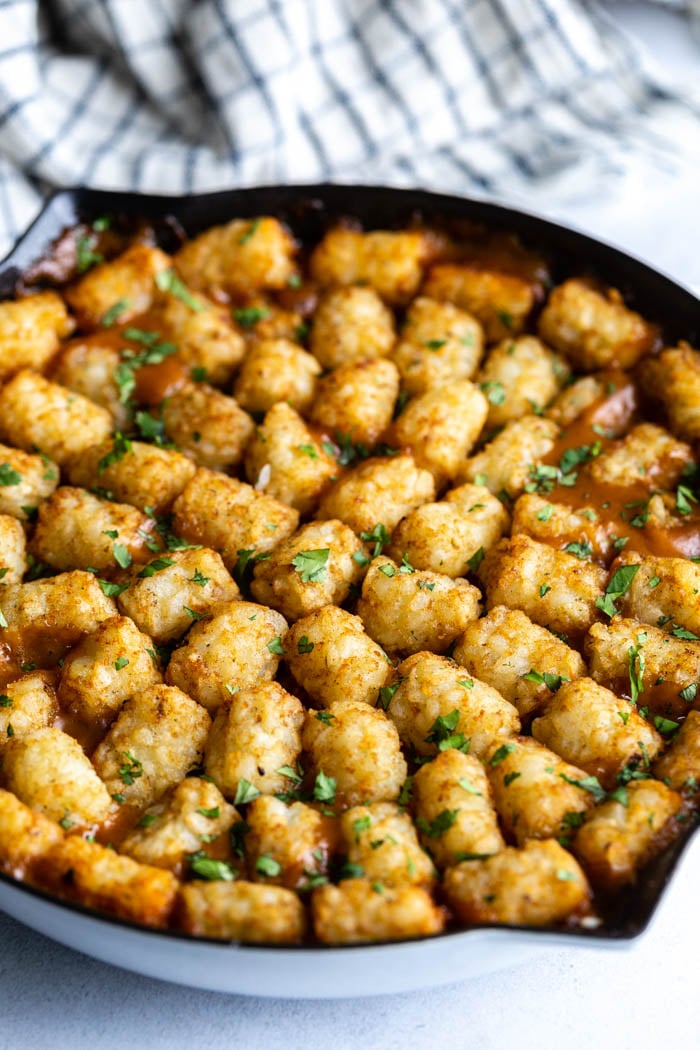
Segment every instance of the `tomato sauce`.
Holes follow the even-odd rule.
[[[662,463],[649,472],[644,481],[634,480],[628,485],[615,485],[596,482],[585,465],[575,467],[576,478],[572,486],[555,482],[550,491],[542,494],[553,503],[560,503],[578,511],[588,508],[594,511],[597,528],[610,540],[609,557],[621,550],[633,550],[643,555],[670,557],[700,557],[700,508],[693,507],[688,515],[673,517],[669,523],[660,524],[649,518],[648,506],[651,495],[668,489],[670,474],[677,474],[677,463]],[[602,454],[616,445],[616,434],[624,433],[637,420],[638,396],[633,380],[624,373],[612,372],[601,377],[611,392],[594,403],[560,434],[552,450],[542,461],[546,465],[557,466],[566,451],[584,446],[595,447]],[[562,544],[575,541],[580,537],[571,535],[562,537]]]

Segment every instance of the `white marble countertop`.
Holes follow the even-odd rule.
[[[697,908],[697,886],[700,879],[700,841],[696,841],[650,931],[628,951],[550,950],[524,965],[473,981],[422,993],[347,1001],[282,1001],[234,997],[190,990],[123,972],[62,948],[0,914],[0,1050],[122,1050],[126,1047],[221,1050],[236,1046],[251,1046],[258,1050],[305,1047],[397,1049],[402,1047],[489,1050],[548,1048],[622,1050],[660,1046],[691,1050],[700,1040],[700,1000],[697,989],[697,944],[700,927]],[[596,203],[558,217],[638,254],[684,283],[700,287],[700,214],[697,172],[691,172],[686,185],[666,195],[661,188],[641,188],[630,199],[605,208]],[[678,16],[640,4],[612,4],[615,17],[648,44],[671,78],[699,77],[700,52]]]

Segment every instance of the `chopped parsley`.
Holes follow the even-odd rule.
[[[564,548],[565,552],[573,555],[581,560],[586,560],[590,559],[592,552],[592,545],[587,541],[581,542],[574,542],[567,544]]]
[[[194,297],[172,267],[158,272],[155,278],[155,283],[159,290],[167,292],[182,302],[191,310],[196,313],[202,312],[205,308],[204,304]]]
[[[143,774],[143,767],[141,762],[135,757],[130,750],[121,752],[123,763],[119,769],[118,774],[124,784],[130,786],[134,784],[136,779],[140,778]]]
[[[679,484],[676,493],[676,508],[679,514],[684,516],[690,514],[692,510],[692,504],[698,504],[698,499],[692,490],[687,485]]]
[[[454,732],[459,722],[460,714],[459,709],[455,709],[446,715],[437,717],[426,738],[426,743],[432,743],[437,745],[440,752],[452,749],[468,753],[471,741],[462,733]]]
[[[138,574],[138,578],[148,578],[165,569],[175,564],[174,560],[166,556],[162,556],[148,563]]]
[[[298,653],[301,655],[311,653],[315,647],[315,643],[309,641],[308,636],[304,635],[299,640],[297,646]]]
[[[119,657],[114,663],[115,670],[120,671],[130,663],[129,659],[125,657]]]
[[[267,643],[267,650],[274,655],[283,656],[285,653],[280,636],[277,636]]]
[[[637,637],[637,644],[628,648],[628,670],[630,686],[630,697],[632,704],[636,705],[640,695],[644,690],[643,679],[645,667],[645,658],[642,650],[647,637],[646,633],[640,633]]]
[[[381,555],[384,546],[388,545],[390,541],[390,535],[385,526],[381,523],[377,523],[371,531],[367,532],[361,532],[360,537],[363,541],[375,544],[373,552],[373,558]]]
[[[436,817],[428,823],[424,818],[417,817],[415,821],[416,825],[419,829],[426,837],[435,839],[444,835],[455,823],[460,809],[446,809],[438,813]]]
[[[293,567],[300,574],[302,583],[319,582],[325,580],[327,573],[327,564],[330,553],[330,548],[301,551],[292,560]]]
[[[91,233],[79,236],[76,242],[76,272],[81,275],[94,266],[104,261],[104,256],[100,253],[95,251],[98,242],[96,237]]]
[[[544,684],[553,693],[557,692],[563,683],[571,680],[568,677],[546,672],[541,673],[532,668],[522,677],[526,680],[538,684]]]
[[[491,767],[495,767],[501,764],[509,755],[515,751],[515,744],[511,743],[507,743],[500,746],[494,753],[489,760],[489,764]]]
[[[313,800],[334,804],[337,782],[335,778],[328,776],[321,770],[316,777],[313,790]]]
[[[119,584],[113,583],[97,577],[97,582],[105,596],[112,598],[116,597],[128,589],[129,587],[129,583]]]
[[[261,223],[261,218],[257,218],[252,220],[245,231],[238,239],[238,244],[242,246],[246,245],[254,236],[259,228]]]
[[[102,327],[111,327],[116,323],[120,316],[130,309],[130,300],[123,298],[113,304],[103,315],[101,321]]]
[[[559,777],[566,782],[588,792],[593,795],[595,801],[601,801],[605,798],[606,793],[599,781],[598,778],[592,775],[577,779],[565,773],[559,773]]]
[[[466,562],[467,567],[473,572],[477,572],[484,558],[485,554],[483,546],[480,546]]]
[[[255,787],[245,778],[241,778],[238,782],[234,799],[234,805],[239,805],[248,804],[260,796],[261,792]]]
[[[255,867],[257,873],[266,877],[275,877],[279,876],[282,870],[281,864],[274,858],[267,854],[262,854],[257,858]]]
[[[5,462],[0,465],[0,487],[8,487],[20,484],[22,480],[22,475],[10,466],[9,462]]]
[[[626,594],[640,567],[640,564],[630,564],[617,568],[607,585],[604,597],[596,599],[595,606],[610,618],[620,612],[615,603]]]
[[[400,678],[396,683],[386,686],[380,687],[378,694],[378,703],[381,708],[386,711],[388,708],[390,702],[404,679]]]
[[[266,307],[259,307],[252,306],[234,309],[233,314],[234,319],[239,326],[246,329],[253,327],[260,321],[267,318],[270,314],[270,309]]]
[[[492,405],[497,406],[504,404],[506,397],[506,392],[502,383],[497,381],[488,381],[480,384],[480,388]]]
[[[121,432],[117,431],[114,436],[111,450],[98,461],[97,468],[98,475],[100,475],[107,469],[114,464],[120,462],[128,453],[132,452],[132,442],[126,437]]]
[[[189,855],[189,866],[191,874],[208,881],[233,881],[236,877],[237,873],[228,862],[208,857],[201,851]]]

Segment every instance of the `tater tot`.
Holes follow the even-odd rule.
[[[21,653],[26,661],[49,666],[65,654],[68,647],[76,643],[83,634],[93,631],[104,620],[116,614],[117,610],[113,600],[104,593],[95,576],[89,572],[75,571],[60,574],[55,577],[6,586],[0,592],[0,604],[7,625],[2,634],[2,640]]]
[[[430,858],[420,845],[414,825],[409,815],[394,802],[374,802],[370,804],[353,806],[343,813],[340,822],[343,851],[349,863],[362,869],[364,876],[372,880],[379,879],[387,885],[398,885],[407,883],[429,886],[435,881],[435,869]]]
[[[696,640],[700,635],[700,605],[696,599],[700,589],[700,565],[682,557],[666,557],[642,556],[633,551],[623,551],[615,563],[615,567],[640,565],[621,601],[621,610],[624,615],[652,625],[657,625],[678,638],[688,638],[689,634],[694,636],[688,640]]]
[[[246,811],[245,853],[253,881],[283,885],[290,889],[309,890],[318,879],[326,876],[331,845],[323,815],[311,806],[297,800],[289,806],[280,799],[269,795],[260,795],[252,801]]]
[[[496,806],[505,834],[520,845],[533,838],[542,839],[564,835],[581,824],[582,816],[604,793],[600,785],[591,781],[583,770],[566,762],[556,753],[529,737],[520,737],[509,740],[491,752],[485,767],[491,786]]]
[[[589,910],[591,893],[585,874],[574,858],[553,839],[543,841],[529,841],[520,849],[510,847],[485,860],[464,862],[446,871],[444,886],[447,901],[464,923],[491,923],[532,926],[544,926],[563,922],[573,917],[585,915]]]
[[[350,528],[338,520],[308,523],[282,543],[268,557],[256,560],[251,592],[256,601],[276,609],[288,620],[297,620],[328,605],[341,605],[349,595],[351,586],[361,580],[366,559],[363,545]]]
[[[208,713],[192,699],[177,688],[156,684],[134,694],[123,704],[116,719],[92,756],[93,765],[117,804],[127,803],[145,807],[160,797],[200,763],[211,722]]]
[[[419,296],[410,304],[400,339],[391,355],[391,359],[399,370],[402,387],[410,396],[419,395],[434,387],[473,378],[483,354],[483,331],[478,321],[468,313],[447,302],[443,302]]]
[[[283,791],[288,783],[283,767],[294,766],[301,750],[301,729],[305,714],[301,702],[275,682],[265,682],[253,688],[242,689],[227,698],[218,708],[206,746],[205,768],[225,796],[235,801],[239,795],[246,796],[246,783],[260,793],[269,794]]]
[[[328,489],[321,501],[315,517],[322,520],[337,518],[349,525],[357,533],[370,532],[380,523],[390,532],[407,513],[435,497],[435,483],[431,473],[417,466],[412,456],[399,455],[392,457],[374,457],[350,469]]]
[[[416,569],[440,573],[453,578],[465,575],[472,558],[495,544],[507,529],[509,516],[502,503],[484,486],[466,484],[447,492],[442,502],[424,504],[412,511],[400,521],[393,533],[386,553],[398,563],[404,559]]]
[[[254,550],[260,553],[270,551],[294,532],[300,519],[298,511],[238,480],[204,468],[200,468],[174,504],[173,528],[176,533],[192,543],[205,545],[219,552],[227,568],[233,569],[242,550]]]
[[[700,711],[694,710],[689,712],[678,732],[665,752],[657,759],[652,768],[654,776],[676,791],[683,792],[696,807],[700,799]]]
[[[157,248],[144,244],[135,244],[111,261],[99,264],[64,290],[64,294],[82,329],[88,331],[98,328],[106,315],[116,304],[120,304],[119,321],[123,324],[149,309],[157,292],[155,280],[157,274],[167,269],[171,264],[170,257]]]
[[[224,882],[210,882],[196,881],[181,887],[178,909],[180,926],[187,932],[195,936],[220,938],[229,941],[278,944],[296,943],[302,940],[306,927],[304,907],[298,896],[287,888],[244,881]]]
[[[525,278],[497,270],[475,266],[446,263],[437,265],[432,268],[423,287],[423,294],[434,299],[451,302],[461,309],[473,314],[483,326],[487,342],[495,342],[520,333],[535,303],[535,290],[532,284]]]
[[[185,644],[174,652],[167,669],[166,679],[193,697],[207,709],[214,710],[237,689],[250,689],[275,678],[287,625],[285,619],[276,611],[254,603],[234,600],[216,608],[213,618],[195,623],[187,635]],[[201,619],[196,613],[192,620]]]
[[[312,912],[315,935],[321,943],[341,945],[386,940],[393,940],[437,934],[443,930],[445,921],[443,911],[434,903],[427,889],[413,885],[386,886],[381,882],[360,878],[346,879],[338,885],[324,885],[314,890],[312,898]]]
[[[294,242],[289,232],[276,218],[265,216],[251,219],[235,219],[225,225],[212,227],[184,244],[175,256],[176,266],[188,285],[194,290],[223,291],[235,296],[249,296],[265,288],[274,289],[284,288],[293,271]]]
[[[477,380],[489,403],[487,424],[490,428],[500,426],[511,420],[544,408],[557,394],[570,374],[570,367],[559,355],[552,352],[537,338],[530,336],[522,336],[515,339],[505,339],[492,348],[481,368]]]
[[[394,319],[392,312],[386,307],[377,293],[370,287],[347,287],[328,292],[321,300],[314,315],[310,338],[310,350],[325,369],[332,369],[361,360],[385,357],[391,350],[395,342]]]
[[[115,373],[121,361],[121,354],[115,345],[112,333],[97,332],[71,341],[64,345],[52,364],[51,377],[54,381],[110,411],[116,427],[123,428],[129,421],[128,407],[121,400],[119,387],[115,379]]]
[[[224,471],[235,467],[242,460],[245,447],[254,429],[253,419],[233,399],[206,385],[191,383],[181,388],[166,399],[163,405],[162,416],[166,434],[182,451],[190,455],[198,465]]]
[[[399,735],[393,722],[379,709],[354,698],[333,701],[325,712],[307,711],[302,732],[303,749],[309,755],[312,770],[318,779],[321,774],[335,782],[334,790],[344,806],[351,806],[366,802],[393,801],[398,798],[407,774],[407,766],[400,747]],[[332,802],[327,796],[323,801]]]
[[[387,440],[398,447],[410,449],[417,465],[433,473],[437,489],[456,476],[460,466],[478,438],[487,416],[488,406],[486,399],[479,389],[466,379],[446,385],[434,387],[410,401],[390,430]]]
[[[41,372],[59,348],[60,340],[72,331],[75,322],[68,315],[64,301],[55,291],[47,290],[16,301],[5,301],[0,304],[0,377],[4,377],[22,368],[31,368]]]
[[[603,452],[589,463],[585,472],[599,485],[624,486],[644,483],[651,488],[673,488],[677,483],[685,466],[692,458],[692,451],[689,445],[677,441],[663,428],[651,423],[641,423],[631,429],[619,443]]]
[[[142,509],[149,508],[153,513],[160,514],[168,510],[195,474],[196,467],[188,457],[174,450],[161,448],[138,441],[133,441],[117,433],[115,438],[88,448],[72,461],[68,473],[71,484],[108,492],[111,498]]]
[[[246,477],[258,490],[293,507],[303,515],[308,515],[314,510],[323,492],[337,476],[338,470],[336,461],[314,438],[299,414],[286,403],[279,402],[268,411],[261,425],[256,427],[245,454]]]
[[[0,696],[0,751],[13,739],[19,738],[38,729],[46,728],[52,724],[58,712],[58,708],[53,673],[45,671],[33,671],[18,679],[4,684]]]
[[[441,752],[431,761],[421,766],[414,778],[413,787],[417,824],[420,829],[423,843],[440,869],[469,858],[475,859],[498,852],[505,845],[499,829],[490,786],[482,765],[478,759],[451,748]]]
[[[64,661],[58,691],[60,704],[88,723],[105,723],[117,714],[122,704],[130,695],[162,681],[151,638],[141,633],[128,617],[119,616],[104,621],[72,649]]]
[[[544,628],[532,622],[522,611],[496,605],[486,616],[469,624],[454,649],[454,659],[472,674],[499,691],[504,698],[514,705],[523,719],[537,710],[552,695],[544,676],[550,676],[552,684],[581,677],[585,672],[585,664],[579,653]]]
[[[361,619],[334,605],[328,605],[296,621],[285,641],[286,660],[295,679],[316,703],[328,707],[336,701],[349,697],[370,705],[376,704],[380,689],[385,685],[392,671],[392,665],[385,653],[365,632]]]
[[[21,802],[12,792],[0,788],[0,872],[18,878],[23,878],[30,882],[36,881],[32,878],[32,868],[35,863],[48,853],[51,848],[63,838],[63,832],[58,824]]]
[[[176,551],[156,557],[132,576],[127,589],[118,596],[119,608],[143,631],[159,644],[165,644],[182,636],[192,625],[194,620],[210,613],[221,603],[235,600],[240,593],[237,585],[226,570],[220,555],[208,548],[197,548],[192,550]]]
[[[239,405],[250,412],[265,412],[278,402],[286,402],[302,413],[309,407],[315,397],[316,381],[321,372],[321,367],[315,357],[289,339],[261,339],[250,346],[233,387],[233,393]]]
[[[352,442],[363,444],[370,447],[376,443],[391,421],[395,403],[399,392],[399,376],[395,365],[383,359],[357,361],[340,366],[319,380],[316,397],[309,411],[310,420],[334,438],[349,438]]]
[[[614,525],[600,520],[598,514],[591,505],[576,509],[533,493],[525,493],[517,499],[513,509],[511,535],[525,534],[539,541],[564,550],[572,544],[590,547],[591,556],[598,561],[607,561],[614,552]]]
[[[616,615],[608,624],[593,624],[585,642],[585,651],[591,678],[620,694],[630,695],[630,660],[641,696],[640,704],[649,708],[654,716],[671,719],[682,718],[696,701],[697,691],[695,686],[700,680],[700,642],[674,637],[661,628]]]
[[[678,437],[687,441],[697,441],[700,437],[700,353],[688,344],[682,344],[677,347],[666,348],[658,356],[644,361],[641,367],[641,379],[644,390],[653,399],[661,401],[672,431]]]
[[[633,705],[587,677],[582,677],[573,682],[565,684],[546,701],[542,710],[532,723],[532,733],[534,738],[549,747],[566,760],[598,778],[605,789],[614,788],[617,775],[629,764],[637,765],[642,761],[646,764],[656,756],[662,745],[661,737],[639,714]]]
[[[520,723],[516,709],[489,685],[465,674],[464,669],[449,659],[429,652],[421,652],[411,656],[396,668],[393,682],[387,689],[385,706],[389,716],[398,729],[402,742],[420,755],[436,755],[447,743],[464,750],[482,760],[498,745],[519,731]]]
[[[568,426],[581,416],[598,401],[603,398],[606,384],[598,375],[587,375],[566,386],[558,395],[547,409],[545,415],[562,427]]]
[[[559,433],[559,427],[551,420],[534,415],[527,415],[507,423],[503,430],[479,452],[467,460],[455,477],[458,482],[468,482],[485,485],[494,495],[503,492],[513,498],[522,493],[533,469],[554,447],[555,440]]]
[[[0,580],[3,585],[20,583],[27,567],[25,532],[20,522],[13,517],[8,515],[0,514]]]
[[[77,569],[114,570],[120,565],[143,562],[153,557],[147,544],[158,543],[158,537],[153,531],[153,521],[133,506],[102,499],[81,488],[62,486],[50,498],[40,506],[37,523],[30,549],[38,560],[62,571]]]
[[[15,375],[0,391],[0,438],[29,452],[38,449],[62,467],[92,446],[106,439],[112,430],[113,422],[110,412],[85,398],[27,369]]]
[[[41,862],[42,880],[62,897],[78,901],[85,906],[148,926],[166,927],[176,898],[179,883],[171,872],[141,864],[128,857],[117,854],[114,850],[71,834],[56,844]]]
[[[611,799],[596,807],[576,833],[572,848],[594,885],[609,892],[619,889],[623,884],[635,882],[640,869],[662,850],[675,834],[673,819],[680,813],[683,803],[681,796],[658,780],[646,779],[631,782]]]
[[[540,338],[566,356],[577,369],[586,371],[613,366],[629,368],[652,349],[658,337],[658,328],[625,306],[618,293],[612,290],[603,295],[581,280],[572,279],[554,288],[540,317],[538,327]]]
[[[37,811],[69,828],[76,825],[86,827],[105,820],[112,804],[109,793],[78,742],[71,736],[57,728],[45,727],[25,733],[8,741],[3,752],[3,778],[6,785],[21,800]]]
[[[364,284],[375,290],[388,303],[400,305],[408,301],[417,290],[422,278],[424,263],[429,259],[432,249],[430,234],[421,230],[393,232],[379,230],[365,233],[339,227],[328,232],[313,251],[310,262],[311,276],[323,287],[358,285]]]
[[[159,800],[148,807],[137,824],[121,843],[120,851],[142,863],[171,870],[178,869],[189,855],[202,849],[202,842],[212,842],[228,832],[234,823],[240,819],[234,807],[229,804],[214,784],[200,777],[187,777]]]
[[[37,507],[53,493],[59,482],[59,467],[44,454],[30,454],[0,443],[0,514],[6,514],[25,522],[32,516]]]
[[[566,635],[579,633],[588,629],[597,617],[596,599],[602,596],[607,573],[604,569],[572,554],[556,550],[523,534],[502,540],[486,555],[480,571],[486,590],[486,605],[489,610],[498,605],[508,605],[522,611],[534,622]]]
[[[198,308],[194,311],[188,302],[184,302],[173,295],[163,297],[158,304],[156,322],[165,337],[176,344],[178,356],[192,371],[203,371],[208,382],[221,387],[231,380],[246,353],[246,344],[243,337],[233,324],[230,312],[227,308],[200,295],[192,297]]]
[[[357,611],[369,635],[386,649],[408,654],[427,649],[437,652],[444,652],[481,610],[479,590],[464,579],[454,579],[442,574],[415,570],[406,564],[400,565],[381,555],[374,559],[365,577]]]

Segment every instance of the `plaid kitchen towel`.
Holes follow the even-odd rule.
[[[680,95],[661,84],[623,34],[613,27],[593,0],[0,0],[0,256],[33,216],[50,188],[75,184],[176,194],[272,182],[355,181],[410,184],[500,198],[537,208],[578,195],[593,196],[632,169],[666,181],[683,165],[697,172],[700,159],[700,92]]]

